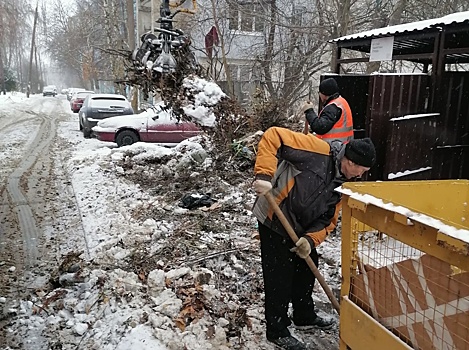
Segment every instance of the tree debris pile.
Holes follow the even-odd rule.
[[[32,296],[30,302],[21,306],[35,322],[44,324],[43,336],[47,337],[51,349],[125,349],[118,343],[134,330],[142,326],[151,327],[154,337],[161,340],[166,349],[272,349],[266,344],[263,308],[263,288],[259,246],[255,219],[249,214],[256,197],[251,189],[251,174],[240,172],[227,164],[225,172],[215,169],[210,157],[211,144],[209,138],[201,136],[197,142],[186,140],[176,147],[171,155],[158,155],[149,144],[146,148],[135,145],[113,150],[96,163],[111,183],[121,183],[120,188],[106,193],[106,203],[102,203],[104,212],[83,212],[86,217],[93,221],[92,215],[113,217],[108,226],[96,227],[91,236],[110,231],[118,233],[113,238],[102,241],[91,250],[92,260],[86,261],[80,251],[64,256],[54,278]],[[337,349],[338,328],[326,332],[317,331],[301,337],[315,348]],[[209,206],[185,210],[179,204],[186,193],[197,194],[210,194],[216,201]],[[326,268],[326,275],[333,276],[335,286],[340,284],[339,263]],[[332,312],[326,296],[322,295],[322,300],[316,300],[318,308]],[[69,167],[73,172],[87,164],[76,158]],[[140,190],[123,191],[124,183]],[[92,186],[88,192],[96,192]],[[316,295],[321,294],[317,286]],[[197,148],[196,143],[205,145]]]
[[[180,89],[183,79],[192,74],[200,74],[200,68],[195,59],[187,43],[172,54],[175,60],[175,68],[168,71],[160,69],[154,65],[157,53],[153,51],[152,44],[145,45],[145,41],[143,47],[135,49],[139,56],[135,56],[135,52],[127,51],[125,55],[125,66],[126,78],[118,81],[118,82],[138,87],[143,93],[146,99],[151,95],[159,95],[162,100],[169,102],[174,101],[175,97],[174,93]],[[146,37],[147,42],[152,40],[147,37],[154,37],[154,34],[146,34],[142,39]]]

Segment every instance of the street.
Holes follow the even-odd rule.
[[[14,312],[15,305],[9,305],[12,301],[25,298],[33,291],[44,286],[53,270],[57,268],[60,256],[67,253],[73,242],[83,240],[83,232],[73,190],[62,165],[67,155],[67,146],[62,138],[57,137],[57,132],[60,122],[65,122],[70,116],[64,109],[65,97],[56,98],[37,96],[33,96],[23,102],[10,105],[14,108],[0,111],[0,140],[1,188],[2,198],[0,214],[0,295],[7,296],[7,302],[3,303],[0,315],[0,345],[7,339],[8,334],[4,334],[9,312]],[[40,339],[36,339],[33,347],[37,348]]]

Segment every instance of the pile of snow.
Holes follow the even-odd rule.
[[[199,125],[211,127],[215,125],[216,117],[211,108],[216,105],[226,95],[217,84],[197,77],[183,79],[183,85],[194,98],[194,102],[183,107],[184,113],[197,121]]]

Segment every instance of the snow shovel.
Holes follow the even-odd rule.
[[[340,306],[337,300],[333,294],[330,288],[316,266],[309,255],[305,260],[307,264],[310,268],[314,275],[327,295],[337,313],[340,314]],[[271,192],[268,192],[265,196],[268,202],[271,206],[282,224],[292,240],[295,244],[299,239],[283,213],[277,204]]]
[[[304,127],[303,133],[306,135],[310,134],[309,133],[309,126],[307,121],[306,120]]]

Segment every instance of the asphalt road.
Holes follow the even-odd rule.
[[[42,341],[40,337],[20,327],[14,327],[15,331],[9,330],[12,320],[20,313],[21,306],[17,300],[29,298],[27,296],[45,289],[53,271],[57,269],[60,256],[66,253],[69,239],[82,239],[76,232],[82,232],[81,223],[71,183],[62,167],[67,156],[67,141],[61,138],[58,131],[62,122],[66,123],[71,117],[64,106],[64,96],[52,97],[33,96],[18,103],[12,103],[12,108],[0,110],[0,286],[0,297],[5,298],[0,304],[0,348],[8,346],[12,348],[33,349],[41,348]],[[75,232],[72,238],[70,232]]]

